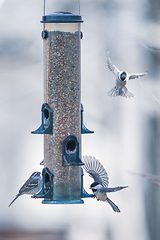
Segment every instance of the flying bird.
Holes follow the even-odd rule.
[[[20,196],[24,194],[31,194],[35,195],[38,191],[39,192],[42,186],[42,182],[41,173],[36,171],[36,172],[33,173],[29,178],[23,185],[20,189],[18,193],[14,199],[9,205],[8,207],[10,207],[13,202]]]
[[[116,86],[110,90],[107,94],[114,97],[116,96],[120,96],[124,97],[129,98],[133,97],[134,95],[126,86],[127,82],[128,84],[128,80],[129,80],[141,77],[147,74],[147,72],[143,73],[135,73],[129,74],[125,71],[121,71],[114,65],[112,63],[109,57],[109,53],[107,53],[107,65],[109,69],[114,75],[116,78],[116,82],[115,80]]]
[[[107,193],[111,192],[115,192],[123,189],[129,186],[120,187],[108,188],[109,180],[108,175],[106,171],[100,162],[94,157],[88,156],[84,156],[83,159],[84,164],[86,164],[83,167],[85,170],[89,175],[91,177],[95,180],[94,181],[90,186],[90,189],[92,189],[93,193],[97,200],[108,202],[112,208],[115,212],[120,212],[120,210],[116,204],[108,198]]]

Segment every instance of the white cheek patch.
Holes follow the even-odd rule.
[[[97,190],[103,187],[99,184],[97,186],[93,187],[93,189]]]

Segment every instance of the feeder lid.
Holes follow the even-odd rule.
[[[41,23],[70,23],[83,22],[83,20],[82,20],[80,15],[78,15],[68,12],[56,12],[51,14],[43,16],[42,15],[42,19]]]

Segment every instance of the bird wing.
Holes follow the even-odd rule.
[[[103,187],[107,187],[109,182],[109,180],[108,175],[106,171],[100,162],[94,157],[88,156],[84,156],[83,159],[83,161],[85,165],[83,167],[85,170],[89,175],[89,176],[93,178],[95,182],[100,183]]]
[[[109,51],[107,54],[107,65],[110,71],[112,71],[112,72],[116,77],[119,72],[120,72],[118,68],[114,65],[112,63],[109,57]]]
[[[147,74],[147,72],[143,73],[137,73],[129,74],[129,80],[141,77]]]
[[[118,187],[111,188],[107,188],[105,187],[104,189],[104,187],[99,190],[102,192],[114,192],[119,191],[123,189],[129,187],[127,186],[120,186]]]
[[[38,185],[38,179],[31,179],[29,178],[23,185],[20,189],[18,194],[22,195],[23,194],[27,193],[31,190],[37,187]]]

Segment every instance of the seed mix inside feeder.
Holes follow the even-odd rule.
[[[82,197],[91,197],[83,190],[83,174],[81,168],[82,163],[81,158],[81,133],[85,130],[81,127],[86,127],[82,123],[81,88],[81,50],[80,43],[82,34],[80,29],[82,21],[81,16],[66,12],[59,12],[43,16],[41,22],[45,25],[42,32],[44,55],[44,99],[45,103],[42,106],[42,124],[37,130],[32,132],[33,133],[44,134],[44,168],[42,173],[43,179],[43,184],[41,192],[36,197],[45,199],[41,203],[52,204],[76,204],[83,203]]]

